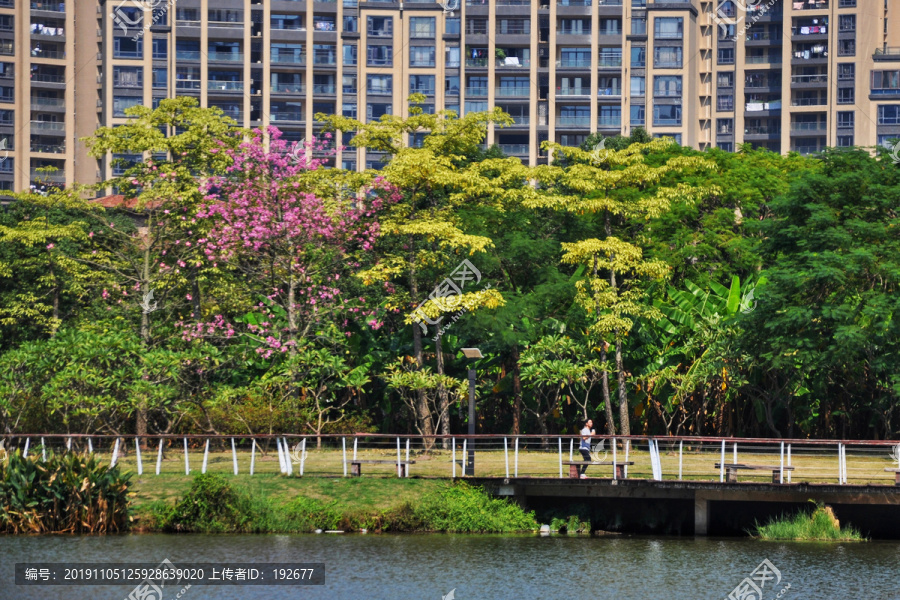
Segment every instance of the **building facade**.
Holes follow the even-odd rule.
[[[246,127],[277,125],[289,140],[309,139],[317,133],[316,113],[338,113],[370,121],[386,113],[407,115],[411,93],[425,94],[425,110],[481,111],[497,105],[514,117],[514,125],[490,130],[487,141],[533,165],[547,160],[541,141],[578,145],[592,132],[627,135],[637,125],[691,147],[734,150],[746,142],[780,152],[811,153],[830,146],[872,146],[900,136],[900,13],[896,0],[448,0],[443,3],[418,1],[298,0],[0,0],[0,189],[21,190],[38,181],[92,183],[114,174],[112,161],[91,159],[81,139],[100,126],[123,123],[127,107],[184,95],[196,97],[203,106],[217,106]],[[385,157],[350,148],[334,159],[345,168],[379,167]]]

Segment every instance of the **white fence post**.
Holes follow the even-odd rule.
[[[678,479],[682,481],[683,465],[683,440],[680,440],[679,445],[679,470]]]
[[[407,463],[409,463],[410,455],[410,440],[408,437],[406,440],[405,459]],[[409,464],[407,464],[405,473],[407,478],[409,477]]]
[[[201,474],[205,474],[207,470],[208,459],[208,455],[210,440],[208,437],[205,442],[203,458],[201,470]]]
[[[519,445],[519,440],[518,435],[515,440],[514,459],[514,477],[518,478],[518,467]]]
[[[46,449],[45,442],[43,437],[41,437],[41,441],[42,459],[43,462],[46,462]],[[119,438],[117,438],[116,440],[116,444],[118,447]]]
[[[136,455],[138,474],[140,477],[143,473],[142,461],[141,454],[140,445],[140,441],[138,437],[136,437],[135,440]]]
[[[613,452],[613,481],[617,480],[617,451],[616,438],[614,437],[612,438]]]
[[[30,438],[26,438],[26,442],[24,447],[23,458],[27,458],[30,442]],[[90,442],[90,437],[89,440]]]
[[[301,458],[299,474],[302,477],[304,473],[305,461],[307,457],[306,446],[307,439],[303,437],[301,444]]]
[[[89,436],[88,439],[89,454],[93,454],[92,440]]]
[[[286,470],[283,457],[280,437],[276,437],[276,441],[278,457],[279,461],[280,473],[285,474]]]
[[[505,468],[506,479],[508,479],[510,475],[509,466],[508,446],[507,437],[503,437],[504,446]]]
[[[780,483],[783,484],[784,482],[784,462],[785,458],[784,455],[785,449],[785,445],[782,440],[780,447]]]
[[[255,438],[251,438],[251,451],[250,476],[254,475],[255,461],[255,453],[256,445]]]
[[[843,483],[843,474],[842,451],[842,445],[839,441],[838,446],[838,455],[839,479],[838,483],[841,484]]]
[[[462,453],[463,459],[461,463],[462,473],[462,477],[465,477],[466,473],[467,451],[467,439],[464,439],[463,444],[463,451]]]
[[[163,443],[163,439],[160,437],[158,454],[156,466],[156,475],[159,475],[160,473],[162,457]]]
[[[573,455],[574,447],[574,439],[570,439],[569,458],[569,462],[572,462],[574,459],[574,453]]]
[[[737,444],[735,441],[733,444],[733,464],[737,464],[738,460],[738,455]]]
[[[721,443],[721,447],[720,470],[720,483],[724,481],[725,455],[725,451],[726,443],[724,438]]]
[[[356,462],[357,458],[358,438],[354,437],[353,444],[353,460]]]
[[[790,442],[787,446],[787,464],[789,467],[792,466],[791,457],[791,445]],[[791,484],[791,470],[788,470],[787,475],[787,482]]]
[[[286,471],[288,476],[293,477],[293,468],[292,457],[289,450],[289,446],[287,441],[286,436],[282,436],[285,460]]]
[[[231,439],[232,452],[233,454],[233,459],[234,475],[238,475],[238,464],[236,452],[235,442],[233,436]]]
[[[117,461],[119,444],[120,439],[116,438],[113,452],[110,464],[110,468],[114,467]],[[43,449],[43,437],[42,440],[42,451]]]
[[[347,472],[346,449],[346,439],[344,436],[342,439],[342,445],[343,467],[343,476],[347,478]]]
[[[630,439],[625,440],[625,462],[627,463],[629,459],[630,453]],[[626,480],[628,476],[628,466],[626,463],[623,467],[623,475]]]
[[[71,446],[72,440],[70,436],[68,439],[67,437],[67,451],[71,451]]]
[[[452,478],[455,479],[456,477],[456,452],[455,437],[451,438],[452,452]]]
[[[184,448],[185,470],[185,474],[189,476],[190,470],[189,464],[188,449],[188,442],[186,437],[184,437]]]
[[[563,472],[562,441],[561,437],[558,438],[559,454],[559,478],[563,478]]]
[[[397,474],[398,478],[402,477],[401,456],[401,446],[400,439],[401,438],[397,437]]]

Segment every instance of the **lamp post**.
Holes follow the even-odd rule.
[[[475,433],[475,396],[476,374],[471,362],[468,370],[469,392],[468,434],[472,437]],[[475,454],[474,445],[475,439],[470,437],[468,441],[468,452],[466,473],[474,476]],[[484,358],[479,348],[462,348],[462,352],[466,358],[471,360]]]

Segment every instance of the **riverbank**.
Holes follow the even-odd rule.
[[[240,481],[221,475],[208,474],[191,478],[182,494],[173,498],[171,486],[165,493],[168,498],[153,498],[162,492],[137,480],[132,504],[133,530],[146,532],[240,533],[309,533],[317,530],[411,532],[503,533],[536,530],[538,526],[533,512],[527,512],[508,500],[492,498],[482,490],[462,482],[454,484],[432,480],[402,479],[326,479],[322,478]]]

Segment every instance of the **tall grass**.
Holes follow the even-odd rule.
[[[71,453],[50,455],[46,461],[24,457],[17,451],[0,464],[0,533],[110,533],[126,529],[129,521],[127,506],[130,474],[123,474],[118,467],[110,468],[101,464],[96,457]]]
[[[793,516],[774,519],[764,525],[756,524],[756,536],[763,540],[786,541],[864,541],[865,539],[860,532],[851,526],[841,527],[830,508],[818,503],[812,512],[804,511]]]
[[[254,494],[242,486],[230,484],[222,475],[206,474],[195,478],[189,491],[173,505],[160,502],[153,505],[149,529],[171,532],[243,532],[266,533],[309,532],[317,530],[356,530],[364,528],[375,531],[414,532],[478,532],[495,533],[532,530],[537,526],[533,513],[523,511],[518,505],[505,500],[492,498],[482,489],[462,483],[444,486],[427,493],[417,500],[399,503],[390,508],[378,510],[342,505],[335,500],[329,501],[301,496],[279,503],[264,495]]]

